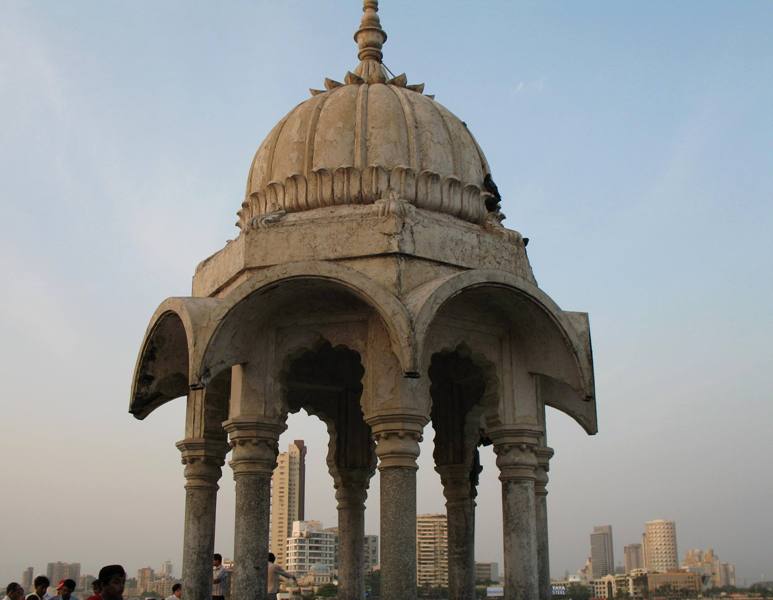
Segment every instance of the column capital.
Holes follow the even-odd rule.
[[[334,477],[335,494],[338,509],[357,508],[364,509],[369,483],[372,473],[369,469],[338,469]]]
[[[203,488],[218,489],[217,483],[221,475],[221,468],[225,461],[225,456],[229,448],[227,442],[222,439],[194,438],[187,438],[176,443],[176,447],[180,450],[182,463],[185,467],[184,473],[186,480],[185,489]]]
[[[235,477],[241,474],[271,474],[275,466],[278,449],[278,437],[284,429],[284,424],[273,422],[258,421],[253,418],[236,418],[223,422],[223,428],[229,433],[230,445],[233,451],[230,463]]]
[[[547,489],[547,485],[549,481],[548,470],[549,472],[549,462],[554,453],[552,448],[545,446],[539,446],[534,450],[538,464],[535,472],[536,476],[535,483],[535,493],[539,496],[545,496],[548,494]]]
[[[471,478],[471,466],[466,464],[455,464],[451,465],[436,465],[435,469],[440,475],[443,488],[443,493],[446,499],[446,506],[461,504],[468,504],[473,501],[476,495],[474,487]]]
[[[538,463],[536,452],[542,432],[541,428],[532,426],[514,426],[505,428],[497,428],[490,431],[489,435],[493,442],[495,452],[497,456],[496,463],[500,470],[500,481],[535,480]]]
[[[422,433],[427,420],[426,416],[410,413],[402,414],[378,415],[372,417],[367,420],[376,441],[376,454],[379,460],[378,466],[379,470],[391,468],[401,468],[418,469],[416,461],[420,451],[419,444],[422,440]]]

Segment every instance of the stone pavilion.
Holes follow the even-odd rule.
[[[590,434],[597,432],[594,379],[588,314],[563,310],[536,285],[522,235],[503,226],[498,193],[486,158],[466,124],[402,75],[393,75],[381,61],[385,40],[376,0],[365,0],[361,23],[355,34],[359,64],[340,81],[329,79],[276,125],[260,146],[249,169],[246,192],[238,214],[239,236],[197,266],[190,297],[167,298],[151,317],[139,354],[132,383],[130,413],[142,420],[163,403],[182,397],[187,399],[185,438],[179,442],[186,482],[183,570],[185,600],[209,599],[218,483],[228,452],[236,487],[233,600],[265,599],[269,525],[270,480],[287,415],[302,409],[324,421],[330,436],[327,463],[336,492],[340,541],[338,599],[362,600],[365,595],[362,563],[365,501],[371,476],[380,471],[381,599],[416,599],[416,489],[418,445],[427,426],[435,430],[434,463],[443,485],[448,521],[449,598],[474,599],[474,534],[479,445],[493,445],[502,491],[505,598],[531,600],[550,597],[546,501],[549,461],[553,453],[546,443],[545,406],[571,415]]]

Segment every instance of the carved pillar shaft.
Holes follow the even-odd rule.
[[[365,501],[367,497],[367,488],[371,473],[366,469],[359,470],[339,470],[336,484],[336,494],[338,514],[339,554],[338,582],[338,600],[363,600],[365,594],[364,549],[365,525]]]
[[[370,423],[377,443],[376,451],[379,461],[378,466],[380,473],[381,542],[381,598],[415,600],[417,596],[416,561],[416,464],[424,421],[418,418],[410,419],[405,418],[400,421],[375,420]]]
[[[448,534],[448,589],[450,598],[475,598],[474,540],[475,536],[475,489],[471,480],[470,465],[463,465],[437,465],[436,470],[440,474],[446,503]]]
[[[505,600],[533,600],[539,597],[539,586],[537,548],[537,523],[535,485],[537,459],[534,451],[541,432],[528,429],[519,429],[492,433],[502,488],[504,546],[504,584]]]
[[[182,462],[185,466],[186,490],[182,572],[185,597],[194,600],[210,600],[212,588],[212,558],[214,550],[216,507],[218,484],[228,447],[224,440],[211,440],[203,439],[186,439],[175,444],[182,454]]]
[[[282,429],[281,425],[274,423],[261,423],[249,418],[227,420],[222,426],[229,433],[231,446],[233,450],[231,465],[235,481],[235,524],[234,547],[234,572],[232,586],[232,594],[235,599],[252,599],[265,600],[267,591],[267,573],[269,533],[270,490],[271,476],[276,463],[278,437]]]
[[[553,455],[553,449],[545,446],[540,446],[535,451],[538,464],[536,471],[535,488],[537,531],[537,547],[539,590],[539,600],[548,600],[552,599],[552,588],[550,578],[548,530],[547,501],[547,491],[549,464],[550,459]]]

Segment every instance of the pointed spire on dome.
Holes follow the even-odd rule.
[[[346,73],[343,83],[330,79],[325,79],[324,85],[325,89],[310,89],[311,94],[315,96],[345,85],[354,85],[384,83],[411,90],[423,94],[424,84],[409,84],[405,73],[395,76],[383,63],[382,48],[387,39],[387,33],[382,29],[378,12],[378,0],[363,0],[363,14],[359,28],[354,35],[354,39],[358,46],[358,57],[360,62],[354,70]]]
[[[363,0],[363,14],[359,28],[354,35],[354,39],[357,43],[359,48],[358,55],[360,62],[353,74],[357,76],[365,83],[385,83],[388,79],[386,70],[382,62],[382,48],[387,39],[387,33],[382,29],[378,13],[378,0]]]

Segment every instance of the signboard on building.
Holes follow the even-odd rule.
[[[486,598],[504,598],[504,590],[502,586],[492,586],[486,588],[487,593]]]
[[[567,592],[567,586],[562,584],[552,584],[552,596],[560,598],[566,596]]]

